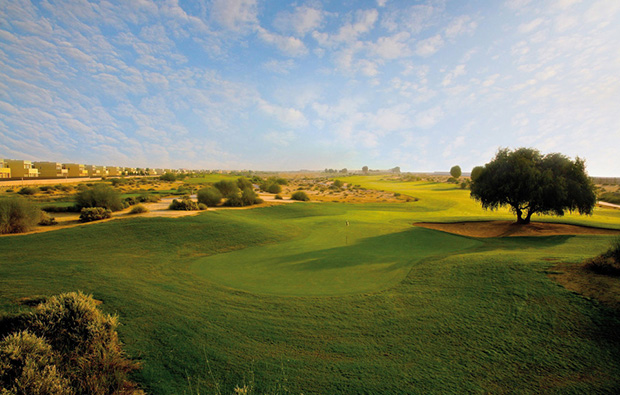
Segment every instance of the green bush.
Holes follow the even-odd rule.
[[[80,213],[79,222],[90,222],[110,218],[112,213],[110,210],[103,207],[83,207]]]
[[[26,232],[36,225],[41,220],[41,210],[28,200],[21,198],[10,198],[6,199],[0,199],[0,234],[17,233]]]
[[[190,211],[197,210],[201,210],[198,203],[190,199],[188,196],[184,197],[180,200],[174,199],[171,204],[170,203],[169,209],[174,210],[185,210]]]
[[[240,190],[242,190],[246,188],[252,188],[252,184],[251,181],[244,177],[239,177],[237,180],[237,185]]]
[[[120,193],[110,186],[103,184],[97,184],[90,188],[79,192],[76,197],[76,205],[81,208],[96,207],[103,207],[112,211],[118,211],[124,208],[123,202],[121,200]]]
[[[80,212],[81,209],[79,208],[75,205],[71,206],[46,206],[42,207],[42,210],[49,213],[70,212]]]
[[[48,226],[55,225],[58,223],[55,219],[55,218],[50,216],[47,212],[43,211],[41,211],[41,213],[40,220],[38,224],[44,226]]]
[[[226,199],[226,200],[223,204],[223,206],[232,207],[243,207],[243,201],[242,201],[240,196],[238,195],[234,195],[230,197]]]
[[[171,173],[165,173],[158,178],[163,181],[168,181],[172,182],[177,180],[177,178],[175,174]]]
[[[160,201],[161,199],[160,195],[154,194],[142,194],[137,198],[138,202],[145,203],[155,203]]]
[[[39,190],[38,188],[34,187],[23,187],[17,192],[18,194],[27,195],[32,195],[36,194]]]
[[[217,188],[213,187],[208,187],[200,189],[197,193],[197,199],[199,203],[202,203],[210,207],[217,206],[221,201],[223,196],[221,192]]]
[[[269,193],[278,194],[282,192],[282,188],[280,184],[276,183],[272,183],[265,188],[265,191]]]
[[[213,186],[218,189],[225,198],[230,198],[234,196],[239,194],[239,189],[236,182],[229,180],[223,180],[216,182]]]
[[[244,188],[241,195],[241,201],[243,206],[247,206],[262,203],[262,199],[259,198],[252,188]]]
[[[307,194],[303,191],[298,191],[294,193],[293,193],[291,197],[291,200],[304,201],[309,201],[310,199]]]
[[[282,200],[283,199],[281,195],[277,194],[276,194],[274,198],[274,199],[278,200]]]
[[[149,211],[144,205],[140,204],[137,204],[133,206],[129,213],[130,214],[136,214],[145,213]]]

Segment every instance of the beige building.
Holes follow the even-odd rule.
[[[101,177],[101,171],[100,167],[93,165],[86,165],[86,169],[89,177]]]
[[[37,169],[39,173],[39,177],[52,178],[63,178],[67,177],[68,173],[67,169],[65,169],[61,163],[53,162],[33,162],[33,168]]]
[[[122,168],[113,166],[108,166],[106,167],[107,171],[107,175],[112,176],[120,176],[122,172]]]
[[[86,166],[82,164],[70,163],[69,163],[62,164],[67,171],[69,177],[88,177],[88,171],[86,170]]]
[[[99,171],[101,175],[102,176],[104,177],[108,175],[108,171],[106,166],[96,166],[96,167]]]
[[[11,170],[5,162],[5,160],[4,159],[0,159],[0,179],[12,178],[11,177]]]
[[[24,160],[5,160],[5,166],[9,167],[11,171],[11,178],[38,178],[38,170],[32,166],[32,162]]]

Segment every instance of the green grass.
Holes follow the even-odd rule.
[[[241,176],[233,176],[222,174],[210,174],[199,177],[193,177],[185,178],[182,182],[189,184],[199,184],[214,183],[223,180],[236,180]]]
[[[605,251],[613,237],[597,236],[561,236],[534,238],[474,239],[411,226],[411,222],[474,219],[512,218],[509,212],[487,213],[470,202],[466,192],[443,184],[387,183],[361,176],[356,185],[370,179],[373,187],[418,197],[420,201],[403,204],[361,204],[302,203],[248,210],[208,211],[192,217],[127,219],[31,235],[0,238],[0,310],[9,313],[20,309],[13,300],[31,295],[50,295],[79,289],[103,301],[103,310],[120,314],[120,335],[131,355],[141,359],[145,368],[134,377],[152,394],[188,394],[188,381],[203,386],[201,393],[215,393],[215,381],[226,394],[252,374],[261,393],[284,383],[292,393],[512,393],[616,393],[620,388],[620,322],[617,313],[570,292],[546,278],[551,261],[577,262]],[[620,228],[618,215],[597,210],[594,216],[567,220]]]

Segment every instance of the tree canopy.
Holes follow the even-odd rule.
[[[520,148],[513,151],[507,148],[500,149],[493,160],[476,172],[476,177],[472,173],[471,197],[480,202],[483,208],[492,210],[504,206],[510,206],[517,217],[517,223],[529,224],[533,213],[562,216],[567,211],[577,211],[581,214],[591,214],[596,201],[594,186],[586,172],[584,160],[577,158],[573,161],[562,154],[554,153],[543,155],[536,149],[528,148]]]
[[[461,176],[462,172],[460,166],[456,165],[451,168],[450,171],[451,176],[457,179]]]

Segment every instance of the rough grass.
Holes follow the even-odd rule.
[[[20,298],[80,289],[103,301],[103,309],[121,317],[120,335],[130,354],[143,360],[143,369],[134,377],[152,394],[178,394],[188,391],[188,382],[201,383],[200,393],[210,393],[230,393],[252,373],[258,394],[285,380],[290,393],[508,393],[517,390],[524,393],[616,393],[620,388],[620,346],[617,335],[620,322],[616,312],[565,290],[546,277],[551,261],[580,262],[607,250],[610,236],[563,236],[478,240],[425,229],[412,229],[410,224],[417,221],[512,218],[509,212],[487,213],[468,201],[467,192],[440,184],[411,183],[407,185],[374,181],[380,188],[421,198],[408,204],[293,204],[250,210],[213,211],[182,218],[136,218],[19,237],[0,238],[0,309],[10,315],[21,308],[13,302]],[[620,218],[597,210],[594,216],[572,220],[620,228]]]

